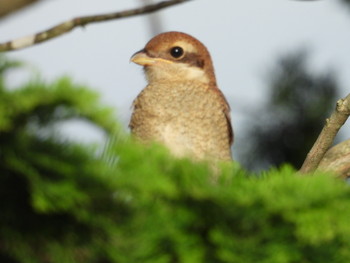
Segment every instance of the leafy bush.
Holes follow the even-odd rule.
[[[95,94],[65,78],[50,84],[37,80],[15,90],[7,90],[1,77],[0,103],[0,262],[68,262],[128,262],[157,263],[180,262],[187,263],[266,262],[273,263],[296,262],[350,262],[350,223],[350,190],[346,184],[327,175],[300,176],[289,166],[271,170],[258,176],[249,174],[235,164],[224,164],[214,167],[206,163],[193,163],[188,159],[173,159],[165,149],[157,145],[143,146],[123,135],[110,110],[100,105]],[[108,143],[103,153],[99,153],[92,147],[64,140],[48,127],[53,124],[71,118],[83,118],[105,130]]]

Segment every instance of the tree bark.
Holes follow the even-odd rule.
[[[350,177],[350,139],[347,140],[342,142],[333,147],[327,151],[324,157],[317,168],[317,170],[324,171],[329,171],[334,173],[338,176],[345,178]]]
[[[308,154],[300,170],[301,173],[310,173],[314,172],[319,165],[321,161],[324,157],[326,153],[331,146],[339,130],[347,120],[350,114],[350,93],[346,97],[337,101],[337,105],[335,110],[327,121],[324,127],[312,148]]]
[[[39,1],[40,0],[0,0],[0,18],[4,17],[14,12],[19,11],[19,10],[32,4]]]

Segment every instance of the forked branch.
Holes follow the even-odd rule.
[[[337,101],[336,109],[332,114],[326,121],[326,123],[315,143],[308,154],[300,170],[301,173],[310,173],[316,170],[316,169],[327,151],[331,146],[339,130],[347,120],[350,114],[350,93],[346,97]]]

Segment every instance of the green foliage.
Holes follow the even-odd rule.
[[[71,249],[68,244],[75,243],[88,237],[95,231],[98,236],[100,226],[105,219],[93,218],[88,221],[96,221],[95,229],[89,231],[85,231],[88,227],[85,222],[79,220],[90,217],[86,213],[86,206],[90,204],[90,195],[95,193],[95,188],[108,183],[99,180],[99,172],[103,173],[105,166],[96,156],[95,150],[62,140],[53,131],[53,126],[66,120],[79,119],[87,120],[104,130],[107,135],[117,132],[119,128],[115,121],[112,110],[99,104],[97,95],[84,87],[73,83],[67,78],[62,78],[52,83],[46,83],[38,78],[22,86],[12,90],[6,89],[5,74],[8,70],[21,66],[18,62],[7,61],[0,56],[0,205],[1,209],[0,224],[0,262],[43,262],[45,257],[49,257],[51,262],[62,262],[57,255],[61,254],[68,258]],[[100,208],[95,205],[97,213]],[[79,230],[76,234],[72,229]],[[94,208],[91,203],[91,213]],[[77,248],[73,246],[75,254]],[[56,255],[55,260],[51,255]]]
[[[13,130],[24,129],[33,126],[40,126],[52,124],[56,122],[71,119],[77,119],[79,118],[89,120],[108,132],[112,132],[118,129],[118,127],[112,118],[112,113],[111,109],[97,105],[97,94],[81,86],[72,83],[68,77],[60,79],[53,83],[48,84],[38,79],[32,81],[17,89],[9,91],[4,89],[3,85],[0,86],[0,132],[12,132]]]
[[[132,244],[132,254],[127,255],[124,262],[272,262],[346,262],[350,255],[347,251],[350,234],[348,219],[350,213],[343,214],[350,206],[349,200],[350,194],[348,187],[341,182],[324,175],[312,177],[301,177],[290,167],[270,171],[260,177],[250,176],[244,171],[233,165],[225,168],[217,182],[211,180],[212,170],[204,164],[193,164],[185,160],[172,160],[161,152],[156,152],[134,147],[134,152],[130,154],[130,144],[125,144],[123,148],[117,145],[112,147],[120,157],[117,170],[120,177],[117,183],[122,191],[120,198],[123,194],[133,208],[134,218],[127,220],[131,228],[129,237],[123,238],[125,244]],[[131,165],[137,160],[137,164],[130,171]],[[145,159],[145,151],[149,157]]]
[[[349,262],[350,226],[347,221],[350,216],[350,190],[346,184],[327,175],[303,177],[287,166],[269,171],[258,176],[249,174],[235,164],[222,164],[215,166],[205,163],[193,163],[186,159],[173,159],[161,145],[142,145],[124,136],[114,136],[120,130],[109,111],[100,105],[94,94],[82,87],[74,85],[66,78],[51,84],[36,81],[12,91],[2,88],[0,96],[1,105],[6,104],[0,111],[1,120],[0,135],[0,262],[12,263],[61,262],[119,262],[165,263],[176,262],[190,263],[263,262],[275,263],[294,262],[302,263],[319,262]],[[47,132],[43,134],[42,130],[58,121],[71,118],[84,118],[105,130],[110,141],[102,154],[98,154],[93,148],[58,139],[56,133]]]

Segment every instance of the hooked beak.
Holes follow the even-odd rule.
[[[130,61],[143,66],[148,66],[153,65],[158,62],[165,62],[170,64],[174,62],[162,58],[150,57],[145,50],[141,50],[137,52],[130,58]]]

